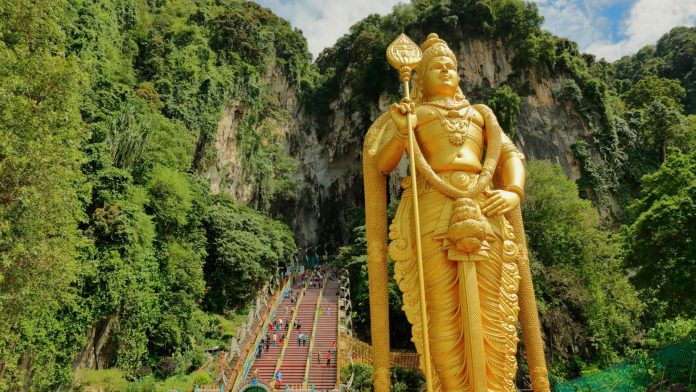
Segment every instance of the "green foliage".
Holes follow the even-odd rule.
[[[639,81],[648,77],[658,77],[671,79],[679,82],[686,91],[680,102],[685,108],[685,114],[696,114],[696,74],[693,70],[693,66],[696,61],[696,27],[674,27],[671,31],[660,38],[655,46],[646,46],[633,56],[626,56],[615,63],[617,74],[616,76],[620,92],[626,91]]]
[[[73,363],[91,327],[99,334],[109,325],[108,349],[100,353],[107,366],[118,366],[128,378],[145,375],[162,365],[159,377],[199,365],[204,345],[224,345],[230,334],[228,322],[200,310],[207,281],[203,272],[210,234],[204,226],[212,204],[208,183],[188,170],[202,170],[214,158],[213,137],[226,104],[234,100],[249,106],[244,131],[245,160],[247,179],[254,180],[252,171],[259,171],[259,207],[266,210],[278,199],[289,200],[293,194],[296,163],[287,155],[282,137],[255,132],[264,117],[277,109],[260,77],[277,64],[293,84],[310,83],[312,75],[306,43],[299,32],[256,4],[233,0],[204,4],[196,1],[148,2],[139,0],[34,2],[14,0],[0,7],[0,200],[0,390],[13,389],[26,383],[31,390],[63,389],[70,383]],[[262,40],[241,43],[246,45],[264,43],[262,60],[252,65],[236,51],[212,47],[215,21],[227,12],[238,12],[259,29]],[[292,256],[295,242],[286,226],[243,209],[244,219],[263,222],[259,229],[269,238],[262,248],[245,249],[244,256],[251,254],[274,268]],[[238,284],[239,300],[249,298],[254,289]],[[244,262],[234,249],[228,255]],[[152,389],[146,379],[141,389]],[[232,216],[238,207],[228,207]]]
[[[416,368],[410,368],[394,367],[390,369],[391,371],[391,377],[394,391],[399,390],[403,392],[420,390],[425,382],[423,374]]]
[[[683,110],[680,102],[685,94],[685,90],[677,81],[653,76],[649,76],[640,80],[624,94],[626,104],[634,110],[627,112],[626,117],[631,118],[631,125],[636,129],[639,142],[636,150],[629,150],[634,156],[638,154],[645,155],[652,158],[651,171],[664,161],[668,148],[675,148],[687,153],[695,147],[696,127],[682,114]],[[641,175],[646,174],[647,170],[638,173]],[[637,176],[636,181],[641,177]]]
[[[682,315],[690,317],[695,315],[696,304],[690,290],[696,282],[693,272],[696,258],[696,248],[692,245],[696,234],[694,229],[693,220],[696,215],[696,151],[689,154],[676,154],[669,156],[659,170],[643,177],[641,195],[631,206],[629,210],[634,218],[631,224],[624,229],[624,244],[625,260],[628,266],[636,270],[632,279],[638,287],[642,289],[646,300],[653,300],[651,316],[658,321],[663,314],[669,316]]]
[[[580,195],[589,199],[602,202],[606,200],[610,185],[607,181],[606,177],[602,174],[602,170],[593,158],[590,147],[584,140],[579,140],[570,147],[575,157],[577,158],[582,175],[577,184],[580,189]]]
[[[352,365],[347,365],[342,368],[340,377],[343,383],[348,382],[353,374],[353,382],[352,387],[355,391],[364,392],[368,392],[372,391],[373,385],[373,370],[372,366],[364,364],[356,364]]]
[[[123,374],[120,370],[114,368],[103,370],[81,369],[76,375],[73,385],[74,388],[99,387],[103,388],[107,392],[123,391],[127,388],[128,382]]]
[[[656,349],[666,345],[674,343],[696,335],[696,319],[677,317],[676,318],[663,321],[657,323],[647,331],[645,339],[645,347],[649,349]]]
[[[185,175],[169,168],[158,167],[152,172],[148,190],[150,201],[149,206],[152,213],[155,217],[155,221],[159,231],[166,234],[170,234],[187,223],[187,216],[192,207],[192,198],[190,186]]]
[[[258,214],[245,207],[235,205],[227,195],[216,195],[214,199],[205,223],[208,237],[208,258],[205,264],[206,281],[210,287],[205,300],[209,309],[220,312],[224,309],[240,307],[275,274],[281,263],[293,259],[296,252],[296,246],[289,228],[283,224]]]
[[[79,97],[77,88],[85,78],[75,58],[64,57],[65,37],[58,24],[65,16],[65,1],[38,3],[12,0],[3,3],[0,11],[0,149],[0,390],[19,389],[25,384],[25,375],[32,380],[31,386],[37,389],[53,389],[70,381],[73,356],[84,340],[81,331],[84,325],[85,314],[71,286],[77,279],[79,250],[85,243],[76,226],[85,219],[82,194],[90,192],[79,167],[84,156],[79,149],[85,138],[78,111]]]
[[[685,95],[685,90],[678,81],[653,76],[649,76],[640,80],[627,91],[624,95],[624,100],[631,108],[649,108],[657,101],[661,102],[665,105],[674,108],[681,109],[681,101]]]
[[[617,241],[606,231],[600,229],[598,214],[588,201],[579,198],[576,185],[566,179],[560,166],[532,160],[528,166],[529,177],[526,186],[526,197],[523,204],[523,212],[529,243],[535,289],[544,327],[554,342],[551,357],[569,359],[575,353],[566,351],[569,345],[576,347],[582,360],[605,366],[617,360],[627,346],[633,343],[639,327],[639,318],[643,310],[643,305],[621,266]],[[573,372],[572,368],[565,368],[563,372]]]
[[[516,117],[519,111],[521,100],[520,96],[508,85],[504,85],[493,92],[488,99],[488,104],[495,113],[500,124],[510,138],[514,137],[516,130],[515,125],[516,121]]]
[[[566,101],[575,104],[578,108],[582,103],[583,98],[582,91],[574,79],[565,79],[557,89],[553,91],[554,97],[561,101]]]
[[[356,391],[369,392],[373,390],[373,367],[366,364],[356,364],[352,365],[347,365],[342,368],[340,374],[341,383],[347,383],[353,374],[353,381],[352,388]],[[391,371],[392,390],[406,392],[420,390],[424,383],[424,378],[418,369],[410,369],[398,367],[393,367]]]
[[[439,0],[415,0],[411,4],[398,6],[387,16],[371,15],[351,27],[349,33],[340,38],[333,47],[325,49],[319,56],[316,63],[321,74],[313,91],[306,97],[317,114],[324,115],[331,113],[331,103],[339,98],[339,92],[346,89],[351,91],[349,102],[342,106],[352,114],[357,113],[365,129],[371,120],[371,108],[378,104],[380,96],[385,93],[397,97],[399,84],[396,73],[384,60],[384,52],[391,41],[403,30],[418,42],[425,38],[424,33],[435,31],[452,43],[462,39],[464,35],[486,38],[492,36],[503,38],[515,52],[515,62],[525,66],[541,64],[544,69],[555,62],[555,41],[551,35],[541,31],[542,19],[535,4],[516,0],[483,0],[461,1]],[[512,111],[511,102],[500,97],[499,103]],[[513,119],[506,125],[515,125]],[[504,98],[512,98],[510,93]]]

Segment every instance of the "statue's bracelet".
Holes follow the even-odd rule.
[[[524,190],[520,187],[516,185],[509,185],[504,189],[507,191],[512,192],[516,194],[520,197],[520,200],[524,199]]]

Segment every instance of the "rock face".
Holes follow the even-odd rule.
[[[331,104],[332,112],[327,116],[316,116],[311,109],[311,103],[302,104],[293,85],[271,64],[269,68],[266,88],[290,115],[287,120],[277,124],[278,130],[286,137],[288,153],[299,162],[297,177],[299,184],[298,196],[294,205],[283,205],[282,212],[295,229],[300,247],[319,244],[332,248],[346,241],[349,234],[344,231],[361,215],[363,203],[361,149],[362,140],[371,122],[395,100],[385,92],[369,103],[370,121],[348,109],[354,93],[346,88],[336,94],[337,98]],[[570,179],[577,180],[580,175],[578,164],[571,152],[570,146],[590,131],[573,105],[555,100],[553,92],[568,78],[564,75],[538,76],[533,70],[516,70],[512,64],[512,53],[500,39],[483,39],[461,36],[449,44],[457,54],[463,90],[471,102],[483,102],[484,93],[510,82],[511,77],[522,75],[528,94],[522,97],[514,142],[529,160],[546,160],[561,164]],[[213,191],[227,191],[242,203],[248,202],[251,196],[249,183],[241,176],[243,164],[236,152],[236,133],[244,107],[237,103],[231,103],[226,109],[219,125],[216,142],[217,158],[215,166],[206,173],[212,182]],[[403,159],[395,173],[391,175],[389,189],[392,200],[398,196],[398,179],[407,173],[407,162]]]

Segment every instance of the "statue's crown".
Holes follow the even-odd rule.
[[[416,70],[423,70],[427,65],[429,61],[435,57],[444,56],[451,58],[456,64],[457,60],[456,57],[453,51],[452,51],[444,40],[440,39],[438,35],[434,33],[430,33],[425,41],[420,47],[423,54],[422,60]]]

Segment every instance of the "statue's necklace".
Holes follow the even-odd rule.
[[[430,106],[446,110],[459,110],[468,106],[469,106],[469,102],[466,100],[461,101],[449,100],[436,100],[434,101],[430,101],[421,103],[424,105]]]
[[[473,114],[473,109],[470,105],[465,112],[461,114],[459,110],[453,109],[448,110],[445,115],[437,109],[435,111],[440,119],[440,122],[444,129],[448,134],[448,141],[455,146],[461,146],[470,135],[469,135]]]

